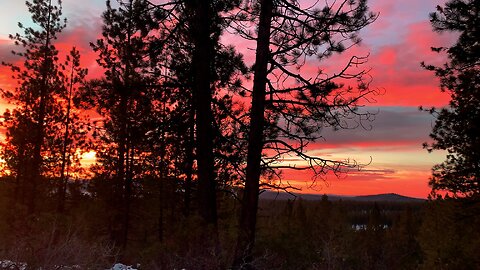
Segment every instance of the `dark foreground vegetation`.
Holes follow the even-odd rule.
[[[257,239],[253,264],[258,269],[478,269],[480,265],[478,253],[480,249],[480,204],[473,199],[458,200],[448,199],[420,202],[375,202],[329,201],[325,195],[320,201],[290,200],[261,200],[259,205]],[[140,264],[139,269],[229,269],[235,245],[236,221],[240,204],[232,195],[226,195],[219,197],[219,234],[221,253],[216,253],[217,243],[198,238],[200,216],[184,216],[178,192],[166,188],[161,195],[147,188],[135,189],[132,204],[129,243],[125,250],[114,244],[112,234],[118,226],[114,211],[108,207],[107,201],[113,199],[108,183],[93,180],[88,182],[70,182],[68,188],[66,215],[56,215],[54,185],[42,185],[41,205],[34,219],[23,220],[21,213],[27,209],[10,207],[13,184],[8,179],[0,181],[0,257],[27,263],[33,268],[52,269],[59,265],[78,265],[85,269],[103,269],[117,261],[135,265]],[[145,181],[145,186],[156,184]]]

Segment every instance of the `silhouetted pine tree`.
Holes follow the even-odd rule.
[[[451,47],[432,48],[433,52],[446,53],[449,61],[441,66],[437,66],[422,64],[427,70],[432,70],[440,80],[441,90],[451,95],[451,101],[447,107],[440,109],[431,108],[427,110],[437,118],[430,137],[435,141],[431,144],[424,144],[424,147],[430,151],[439,149],[447,151],[447,160],[433,167],[433,174],[430,185],[434,194],[438,191],[446,191],[456,196],[480,196],[480,111],[478,107],[480,100],[480,17],[479,12],[480,0],[450,0],[443,6],[438,6],[436,12],[430,14],[430,20],[435,31],[440,32],[449,31],[459,33],[458,41]]]
[[[213,145],[214,140],[212,102],[213,92],[211,87],[212,79],[211,72],[213,65],[214,43],[210,37],[212,33],[213,19],[212,8],[213,1],[186,0],[185,3],[190,32],[194,46],[192,58],[193,92],[193,98],[196,115],[195,119],[196,125],[196,147],[198,183],[197,194],[200,214],[206,223],[216,228],[217,226],[217,214],[216,191]]]
[[[319,3],[309,8],[298,1],[286,0],[262,0],[260,1],[246,1],[233,21],[237,32],[246,39],[255,40],[257,44],[252,93],[252,105],[250,111],[246,179],[239,228],[238,243],[235,258],[235,268],[251,267],[252,253],[255,240],[256,217],[261,174],[274,177],[278,175],[277,169],[312,169],[316,175],[322,175],[329,171],[337,171],[344,166],[352,166],[352,164],[306,155],[305,150],[307,143],[321,137],[320,132],[324,127],[341,128],[349,128],[347,119],[356,119],[358,125],[371,118],[369,113],[362,113],[357,110],[357,105],[373,92],[364,79],[365,71],[353,72],[350,67],[364,64],[366,57],[353,56],[343,69],[336,73],[329,74],[321,70],[311,78],[302,76],[302,68],[312,57],[322,61],[335,53],[341,53],[360,42],[357,33],[376,19],[376,15],[368,11],[366,1],[344,1],[322,7]],[[308,165],[303,167],[284,165],[277,163],[287,154],[295,155],[305,160]],[[358,84],[356,88],[343,85],[342,80],[355,79]],[[272,155],[263,157],[267,149]],[[256,33],[251,29],[259,29]],[[273,187],[280,187],[274,183]]]
[[[140,0],[118,1],[118,7],[113,7],[111,3],[107,1],[107,9],[103,14],[103,25],[102,38],[91,44],[94,51],[98,53],[97,63],[105,70],[105,78],[91,81],[83,94],[83,102],[86,107],[93,107],[103,118],[96,122],[94,136],[98,141],[96,150],[98,165],[94,169],[95,173],[100,177],[113,180],[112,193],[109,204],[112,210],[110,224],[111,238],[124,249],[127,245],[130,226],[130,216],[133,191],[133,182],[147,170],[144,166],[147,137],[148,127],[146,123],[162,104],[156,104],[152,96],[152,89],[156,87],[155,70],[151,66],[153,56],[149,53],[149,45],[153,37],[155,26],[147,1]]]
[[[198,203],[197,210],[207,224],[215,226],[217,217],[216,210],[217,191],[226,187],[238,177],[242,159],[239,154],[243,151],[242,142],[238,140],[243,134],[240,130],[245,124],[235,116],[242,109],[234,99],[234,93],[238,91],[241,85],[240,76],[247,72],[241,57],[232,47],[222,45],[219,41],[225,22],[219,13],[231,10],[235,5],[235,1],[213,1],[209,2],[185,1],[158,5],[157,16],[162,25],[162,37],[158,40],[156,49],[163,49],[167,61],[160,63],[168,68],[168,76],[165,83],[169,86],[177,89],[171,93],[175,98],[175,105],[173,113],[184,116],[183,121],[177,118],[177,123],[187,124],[182,128],[176,125],[181,132],[176,133],[178,138],[184,138],[183,142],[177,140],[177,156],[184,157],[185,165],[185,196],[186,212],[189,212],[192,189],[196,189],[195,198]],[[197,181],[192,182],[195,171],[197,176]]]
[[[79,164],[81,151],[86,149],[88,141],[86,135],[90,129],[87,118],[81,115],[80,109],[74,103],[74,99],[78,99],[79,94],[79,89],[85,82],[85,77],[87,74],[88,70],[81,67],[80,60],[80,52],[74,47],[66,57],[65,63],[61,65],[63,84],[65,88],[61,95],[57,96],[58,101],[62,104],[61,108],[62,120],[59,124],[63,135],[57,134],[58,142],[61,146],[59,153],[60,168],[58,173],[59,175],[57,211],[61,213],[65,211],[68,182],[72,174],[77,177],[81,176],[83,169]]]
[[[35,213],[38,189],[42,176],[54,173],[55,168],[59,168],[58,155],[61,144],[57,137],[62,133],[61,124],[65,120],[59,98],[66,95],[66,89],[59,69],[58,52],[54,44],[58,34],[64,29],[66,20],[62,19],[61,0],[55,5],[52,0],[36,0],[26,4],[36,27],[26,27],[19,23],[19,27],[24,30],[23,34],[10,35],[10,37],[20,49],[12,53],[25,60],[20,66],[4,63],[10,67],[14,73],[14,78],[19,82],[19,86],[14,89],[2,89],[2,97],[17,107],[11,111],[5,111],[3,125],[7,129],[5,142],[2,146],[2,158],[7,162],[7,173],[13,175],[16,179],[15,197],[27,205],[29,214]]]

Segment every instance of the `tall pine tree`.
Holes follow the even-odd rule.
[[[433,175],[430,182],[433,193],[440,191],[446,191],[455,196],[480,196],[480,110],[478,106],[480,98],[480,0],[450,0],[443,6],[438,6],[436,12],[430,14],[430,20],[434,30],[438,32],[444,32],[449,31],[459,33],[458,39],[454,45],[450,47],[431,48],[434,52],[446,53],[448,60],[443,66],[437,66],[422,64],[427,70],[432,70],[440,80],[441,90],[450,94],[451,100],[446,108],[439,109],[433,108],[429,110],[437,119],[430,136],[435,142],[423,145],[430,151],[435,150],[447,150],[447,160],[433,167]]]
[[[348,120],[356,119],[357,123],[371,119],[369,112],[358,112],[358,104],[374,92],[368,86],[368,81],[364,80],[365,71],[352,71],[353,67],[361,65],[366,61],[366,57],[352,56],[340,71],[330,74],[321,69],[315,74],[304,75],[302,68],[313,58],[324,60],[335,53],[341,53],[359,43],[358,31],[375,21],[377,15],[368,11],[367,0],[355,1],[345,0],[323,6],[319,2],[309,6],[296,0],[261,0],[246,2],[236,17],[238,21],[235,28],[242,37],[256,41],[256,57],[253,69],[254,76],[251,99],[246,175],[234,268],[250,269],[255,241],[256,222],[260,187],[270,183],[261,183],[261,174],[279,176],[278,169],[311,170],[320,177],[329,171],[337,172],[343,167],[351,167],[357,165],[305,154],[307,143],[321,138],[321,130],[326,127],[336,128],[353,128],[347,124]],[[306,161],[303,167],[279,163],[287,155],[294,155]],[[353,86],[345,85],[345,80],[354,79],[357,85]],[[274,183],[275,188],[281,187]]]
[[[55,137],[61,133],[57,124],[62,121],[61,105],[56,97],[65,94],[65,90],[59,69],[58,52],[54,44],[58,34],[63,30],[66,24],[66,20],[62,19],[61,0],[54,4],[52,0],[36,0],[26,3],[35,27],[26,27],[19,23],[19,27],[24,30],[23,34],[10,35],[10,37],[20,49],[12,53],[24,59],[23,63],[19,66],[7,63],[2,63],[9,66],[14,73],[13,77],[20,83],[16,89],[2,89],[2,97],[17,107],[11,111],[5,111],[3,124],[7,129],[5,142],[2,149],[2,157],[6,162],[8,171],[16,180],[15,196],[21,203],[26,205],[30,214],[35,212],[38,190],[42,176],[50,172],[58,160],[54,158],[57,153],[58,147]]]
[[[156,82],[154,70],[150,64],[156,61],[150,58],[149,49],[149,43],[153,37],[151,33],[155,25],[146,0],[131,0],[129,1],[119,1],[117,7],[112,6],[111,1],[107,1],[107,9],[103,14],[104,23],[102,37],[90,45],[98,55],[97,63],[105,70],[104,78],[92,80],[84,90],[83,101],[88,107],[92,107],[102,116],[102,120],[97,122],[93,136],[98,139],[96,150],[98,164],[94,170],[97,175],[107,180],[114,180],[109,205],[113,211],[109,226],[112,240],[125,249],[127,246],[130,227],[131,205],[133,194],[133,181],[141,175],[144,154],[149,128],[146,124],[158,106],[155,102],[152,95],[152,86]]]

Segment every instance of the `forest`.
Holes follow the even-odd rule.
[[[89,44],[103,76],[91,78],[87,67],[83,66],[81,52],[74,46],[67,49],[56,44],[69,23],[62,13],[62,0],[33,0],[25,2],[33,23],[18,23],[19,33],[10,34],[15,62],[0,59],[11,72],[16,87],[0,89],[1,97],[10,105],[0,117],[0,126],[4,134],[0,143],[0,269],[106,269],[119,262],[140,269],[480,269],[480,109],[480,43],[479,0],[450,0],[429,15],[434,32],[455,32],[459,36],[452,47],[432,47],[431,51],[445,56],[447,62],[437,65],[418,63],[439,79],[439,89],[450,96],[449,106],[419,108],[435,117],[429,142],[424,144],[425,151],[445,150],[447,154],[444,162],[433,167],[430,182],[431,192],[428,199],[407,202],[332,200],[326,194],[318,200],[305,200],[294,195],[299,188],[282,178],[286,171],[309,171],[315,181],[321,182],[326,175],[343,175],[369,166],[353,159],[339,160],[309,153],[308,144],[323,139],[322,132],[326,129],[354,131],[375,120],[375,112],[368,111],[368,105],[384,91],[371,87],[372,77],[367,66],[368,55],[352,55],[334,71],[321,67],[334,56],[350,52],[362,42],[360,32],[374,24],[380,14],[370,10],[366,0],[346,0],[309,3],[298,0],[179,0],[168,1],[126,0],[107,1],[102,17],[102,32]],[[262,198],[263,191],[293,194],[289,200]],[[237,41],[252,44],[252,48],[227,43],[228,36],[235,36]],[[246,60],[247,50],[253,50],[253,65]],[[86,164],[85,157],[94,153],[93,164]],[[316,73],[306,72],[312,62],[316,64]],[[291,164],[285,161],[292,157],[303,162]]]

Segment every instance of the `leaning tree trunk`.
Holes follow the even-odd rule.
[[[265,106],[265,99],[269,57],[270,33],[273,4],[273,0],[262,0],[257,42],[256,59],[254,73],[254,77],[252,103],[250,114],[250,127],[248,141],[248,147],[247,162],[245,186],[243,196],[243,201],[239,223],[237,244],[235,254],[234,269],[251,269],[252,253],[255,240],[256,218],[257,214],[259,190],[259,184],[261,172],[261,155],[263,147],[264,118]]]

